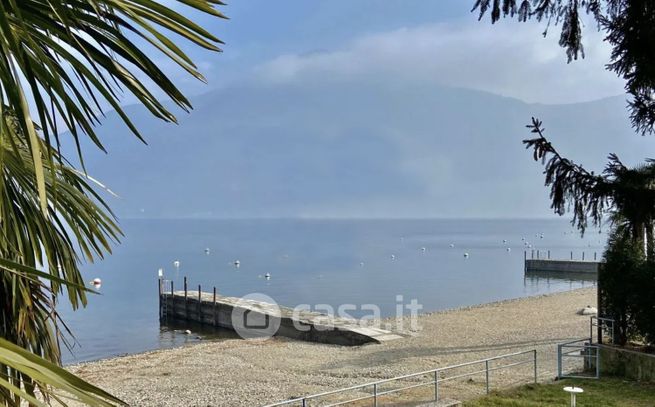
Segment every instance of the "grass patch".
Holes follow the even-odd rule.
[[[546,384],[531,384],[504,391],[494,392],[490,395],[482,398],[466,402],[462,405],[469,407],[520,406],[532,407],[569,406],[570,398],[569,394],[563,391],[564,386],[575,386],[583,388],[585,392],[577,396],[577,407],[612,407],[616,406],[627,407],[650,407],[655,405],[655,384],[642,383],[613,378],[604,378],[599,380],[580,380],[568,379]]]

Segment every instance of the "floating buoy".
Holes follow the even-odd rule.
[[[269,280],[271,278],[271,274],[269,273],[267,273],[264,275],[265,279]]]
[[[507,240],[505,239],[503,239],[503,243],[507,243]]]
[[[469,256],[469,252],[468,254],[467,252],[462,255],[466,258],[470,257]]]
[[[184,331],[185,334],[190,335],[192,332],[191,331],[187,329],[187,330]]]
[[[422,252],[426,252],[426,247],[422,247],[421,250]]]
[[[210,248],[205,248],[204,252],[205,252],[206,255],[209,255],[211,251],[210,252]]]
[[[360,262],[359,264],[361,268],[362,267],[364,266],[364,262]]]
[[[544,234],[542,233],[540,236],[541,240],[542,239],[544,238]]]
[[[390,256],[391,260],[395,260],[396,256],[393,254]]]
[[[509,248],[506,248],[507,253],[508,252],[511,252],[511,248],[507,247]]]
[[[239,260],[235,260],[233,263],[233,265],[237,268],[241,267],[240,266],[240,262]]]
[[[454,243],[452,243],[448,246],[451,248],[454,248],[455,247]]]

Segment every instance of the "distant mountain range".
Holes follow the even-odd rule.
[[[127,111],[150,143],[146,147],[132,136],[114,113],[109,113],[99,131],[109,150],[108,156],[90,146],[84,147],[89,173],[106,184],[121,197],[107,199],[121,217],[469,217],[532,217],[549,215],[547,192],[543,185],[542,168],[522,146],[521,140],[530,136],[525,126],[533,115],[542,119],[552,141],[566,156],[600,171],[609,152],[617,152],[628,162],[636,162],[654,153],[652,138],[638,136],[629,128],[624,96],[570,105],[537,105],[478,91],[434,86],[408,86],[379,82],[332,81],[321,85],[301,87],[286,84],[233,86],[192,98],[194,109],[190,116],[181,112],[179,126],[153,120],[142,106],[127,106]]]

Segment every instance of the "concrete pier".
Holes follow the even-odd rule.
[[[352,346],[401,339],[402,337],[389,331],[377,328],[360,326],[359,320],[340,318],[305,310],[296,310],[264,302],[224,296],[198,291],[178,291],[164,292],[160,287],[160,317],[162,321],[168,319],[190,321],[233,330],[245,337],[255,337],[258,332],[263,336],[277,335],[307,341]],[[248,326],[248,320],[256,327]]]
[[[553,273],[557,272],[568,273],[586,273],[597,274],[599,268],[600,262],[590,261],[566,260],[533,259],[532,259],[525,259],[525,273],[538,272],[549,272]]]

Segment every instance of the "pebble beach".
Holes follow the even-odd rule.
[[[589,336],[589,317],[578,315],[577,310],[596,303],[596,288],[586,288],[561,293],[506,301],[420,315],[416,331],[409,330],[410,322],[405,320],[401,331],[402,339],[379,344],[349,347],[302,342],[277,337],[264,340],[231,340],[203,343],[172,349],[155,351],[69,366],[69,370],[119,397],[133,406],[256,406],[407,374],[530,349],[537,349],[539,381],[552,380],[556,373],[556,343]],[[442,391],[448,397],[464,399],[481,395],[484,377],[475,376],[466,380],[454,381]],[[529,382],[532,366],[524,365],[519,368],[494,372],[492,384],[494,388]],[[410,394],[398,394],[393,404],[406,405],[404,401],[421,396],[421,391],[429,392],[428,388]]]

